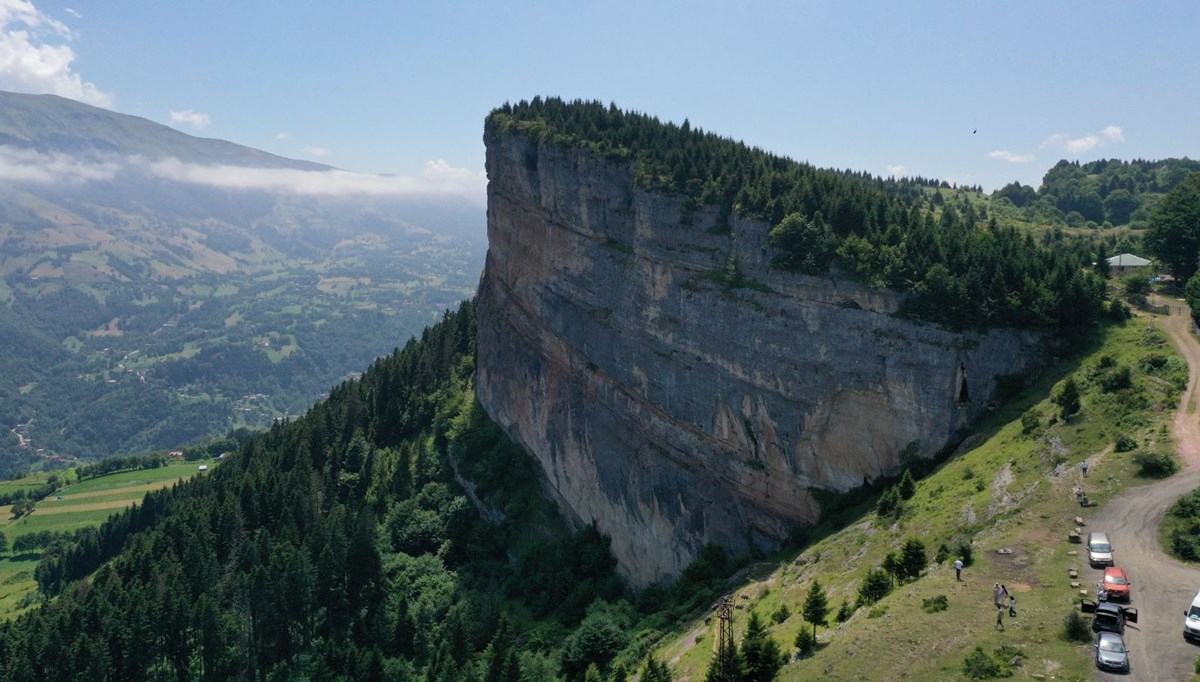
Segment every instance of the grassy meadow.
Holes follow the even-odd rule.
[[[1151,316],[1138,316],[1123,325],[1107,327],[1077,356],[1058,362],[1032,385],[984,419],[957,452],[921,480],[898,519],[878,517],[872,500],[835,514],[839,520],[816,529],[802,552],[756,564],[736,590],[734,632],[740,642],[750,610],[756,611],[784,652],[794,653],[798,631],[813,628],[801,616],[810,584],[818,579],[829,597],[829,627],[819,628],[819,648],[811,658],[790,661],[781,671],[778,680],[878,680],[886,669],[896,680],[964,679],[964,659],[979,645],[987,656],[1009,666],[1018,679],[1084,680],[1092,678],[1091,646],[1066,642],[1062,635],[1064,617],[1075,608],[1080,589],[1071,587],[1067,569],[1080,565],[1079,545],[1067,541],[1076,517],[1090,514],[1076,502],[1076,486],[1101,504],[1123,488],[1143,482],[1131,457],[1140,452],[1172,452],[1168,426],[1187,377],[1186,368]],[[854,607],[858,588],[869,569],[879,568],[889,552],[897,553],[910,537],[923,541],[931,563],[921,577],[899,585],[876,603],[859,606],[844,624],[833,618],[844,600]],[[671,662],[678,678],[702,679],[712,655],[716,618],[698,622],[665,638],[656,653]],[[1082,410],[1065,422],[1050,397],[1068,376],[1074,377],[1082,392]],[[1018,619],[1005,618],[1006,632],[996,629],[992,593],[994,583],[1003,583],[1017,599]],[[940,566],[933,559],[940,544],[951,546],[970,541],[974,560],[955,581],[952,553]],[[1116,389],[1105,379],[1123,367],[1131,368],[1132,386]],[[1117,453],[1114,443],[1122,436],[1135,442],[1134,449]],[[1079,466],[1086,457],[1092,467],[1085,481]],[[945,597],[945,610],[922,608]]]
[[[197,474],[199,465],[215,466],[212,460],[174,462],[161,468],[121,472],[76,483],[73,470],[35,473],[17,480],[0,482],[0,493],[42,486],[52,474],[73,482],[39,502],[32,513],[18,520],[12,519],[11,506],[0,506],[0,531],[7,537],[9,547],[22,535],[42,531],[69,531],[88,526],[98,526],[112,514],[140,501],[147,492],[171,485],[179,480]],[[37,592],[33,572],[40,558],[40,552],[0,554],[0,620],[17,615],[36,602]]]

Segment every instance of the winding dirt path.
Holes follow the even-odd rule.
[[[1200,398],[1200,344],[1190,332],[1190,317],[1185,314],[1157,318],[1157,324],[1170,338],[1189,366],[1189,380],[1174,421],[1176,448],[1182,467],[1181,473],[1162,481],[1134,487],[1107,503],[1089,522],[1089,530],[1107,531],[1114,546],[1117,564],[1128,571],[1133,587],[1133,606],[1138,609],[1139,623],[1126,629],[1126,641],[1130,648],[1132,672],[1128,677],[1098,672],[1097,678],[1103,680],[1144,680],[1148,682],[1189,680],[1200,648],[1185,641],[1182,636],[1184,613],[1200,586],[1200,569],[1175,560],[1163,552],[1158,541],[1158,527],[1167,509],[1181,496],[1200,486],[1200,416],[1197,411]],[[1091,585],[1100,577],[1100,571],[1087,568],[1082,577],[1082,585]]]

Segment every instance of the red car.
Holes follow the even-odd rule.
[[[1118,601],[1129,602],[1131,598],[1131,584],[1124,569],[1113,566],[1105,568],[1103,579],[1103,584],[1107,594],[1107,599],[1111,601]]]

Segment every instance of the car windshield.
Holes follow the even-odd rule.
[[[1102,638],[1099,643],[1099,647],[1101,650],[1109,652],[1122,653],[1127,652],[1124,644],[1120,639],[1114,638]]]
[[[1105,582],[1117,585],[1124,585],[1128,583],[1125,577],[1120,575],[1105,575]]]
[[[1200,607],[1192,605],[1188,613],[1188,618],[1193,619],[1200,619]]]
[[[1091,546],[1091,550],[1095,552],[1105,553],[1111,551],[1111,546],[1107,543],[1093,543]]]

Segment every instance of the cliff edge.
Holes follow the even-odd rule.
[[[637,587],[672,579],[710,542],[734,552],[775,546],[796,528],[813,523],[821,512],[810,490],[845,491],[901,469],[901,454],[927,458],[954,442],[986,408],[999,376],[1023,371],[1040,356],[1041,335],[1011,330],[960,333],[895,317],[904,295],[836,279],[811,277],[771,269],[770,224],[733,215],[727,223],[713,210],[686,205],[683,199],[643,191],[634,181],[634,165],[575,146],[539,141],[518,131],[495,128],[487,133],[489,251],[478,294],[478,396],[487,413],[541,462],[546,488],[568,515],[609,535],[621,572]]]

